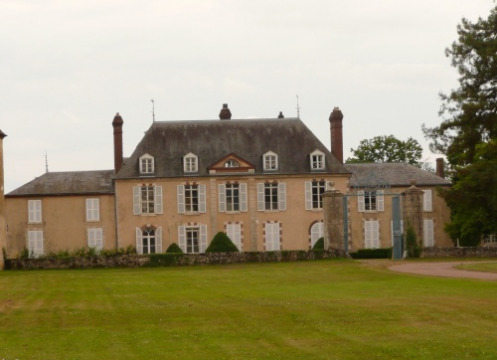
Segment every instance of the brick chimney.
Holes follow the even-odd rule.
[[[5,208],[4,185],[4,177],[3,154],[3,140],[7,135],[0,130],[0,249],[6,249],[7,245],[7,241],[6,239],[7,235],[5,217]],[[0,270],[3,270],[4,266],[4,259],[3,254],[0,254]]]
[[[229,108],[228,109],[228,104],[223,104],[223,107],[220,112],[219,116],[220,120],[230,120],[232,115]]]
[[[445,178],[444,165],[444,159],[442,158],[437,158],[436,161],[436,175],[442,178]]]
[[[329,117],[330,124],[331,138],[331,153],[339,162],[343,164],[343,140],[342,125],[343,115],[339,107],[335,107]]]
[[[117,174],[121,168],[123,163],[123,149],[122,134],[123,120],[119,113],[116,113],[114,118],[112,124],[114,131],[113,130],[114,138],[114,161],[115,173]]]

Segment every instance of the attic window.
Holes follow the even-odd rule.
[[[278,156],[274,152],[270,151],[263,155],[263,167],[264,171],[273,171],[278,170]]]
[[[139,162],[140,170],[140,174],[153,174],[154,172],[154,159],[151,155],[147,154],[145,154],[140,157]]]
[[[318,150],[316,150],[310,154],[310,164],[311,170],[324,170],[325,168],[325,160],[324,153]]]
[[[233,159],[229,159],[225,162],[224,167],[229,168],[233,168],[238,167],[240,166],[238,161],[237,161]]]
[[[198,172],[198,158],[195,154],[191,153],[189,153],[183,157],[183,164],[184,172],[187,173],[194,173]]]

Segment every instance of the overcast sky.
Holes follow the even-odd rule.
[[[0,129],[9,136],[4,141],[5,185],[6,193],[45,173],[45,153],[47,153],[49,171],[113,169],[113,143],[111,122],[117,111],[124,119],[124,155],[128,157],[152,122],[152,98],[155,102],[156,121],[216,119],[223,103],[228,103],[234,118],[276,117],[281,110],[287,118],[297,116],[297,94],[301,120],[330,148],[329,116],[334,106],[339,106],[344,115],[344,158],[350,157],[350,148],[356,148],[361,140],[381,135],[393,135],[402,140],[413,137],[425,148],[424,159],[432,162],[437,156],[430,153],[420,127],[424,123],[431,126],[439,124],[440,91],[446,92],[457,86],[457,73],[443,51],[457,38],[456,27],[463,17],[473,20],[487,16],[495,3],[491,0],[347,0],[155,0],[31,0],[0,0],[1,55],[0,60]]]

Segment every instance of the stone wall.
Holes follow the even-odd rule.
[[[452,247],[450,248],[426,248],[422,250],[421,257],[424,258],[452,258],[450,257],[459,258],[471,257],[480,258],[488,258],[497,257],[497,247]]]
[[[323,251],[295,251],[261,252],[217,253],[193,254],[168,254],[134,255],[96,256],[59,258],[55,257],[48,257],[36,259],[10,259],[6,261],[6,269],[13,270],[58,269],[106,268],[123,267],[131,268],[136,267],[171,266],[181,266],[223,264],[248,263],[279,262],[302,261],[336,258],[349,258],[342,250],[330,249]]]

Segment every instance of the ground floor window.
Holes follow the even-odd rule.
[[[136,249],[138,254],[145,254],[162,253],[162,228],[160,227],[156,228],[151,226],[147,226],[142,228],[136,228]]]
[[[434,245],[434,223],[433,219],[424,219],[423,222],[423,246],[426,247],[433,247]]]
[[[369,220],[364,222],[365,249],[373,249],[380,248],[379,235],[379,221],[375,220]]]
[[[207,227],[204,225],[198,225],[180,225],[178,228],[179,246],[183,252],[188,253],[204,253],[207,246]]]
[[[312,249],[316,243],[320,238],[324,236],[324,226],[323,222],[316,222],[311,226],[310,233],[311,242],[310,247]]]
[[[102,250],[103,246],[103,229],[101,228],[90,228],[88,229],[87,230],[87,235],[88,247],[93,248],[97,251],[97,252]]]
[[[235,245],[237,247],[239,251],[242,251],[242,239],[241,241],[242,233],[242,228],[240,223],[228,223],[230,224],[226,224],[226,234]]]
[[[35,258],[40,256],[44,254],[44,244],[43,231],[41,230],[29,230],[28,233],[28,247],[29,257],[33,257]]]
[[[281,250],[280,226],[280,223],[276,222],[274,223],[265,223],[264,225],[265,251],[277,251]]]

